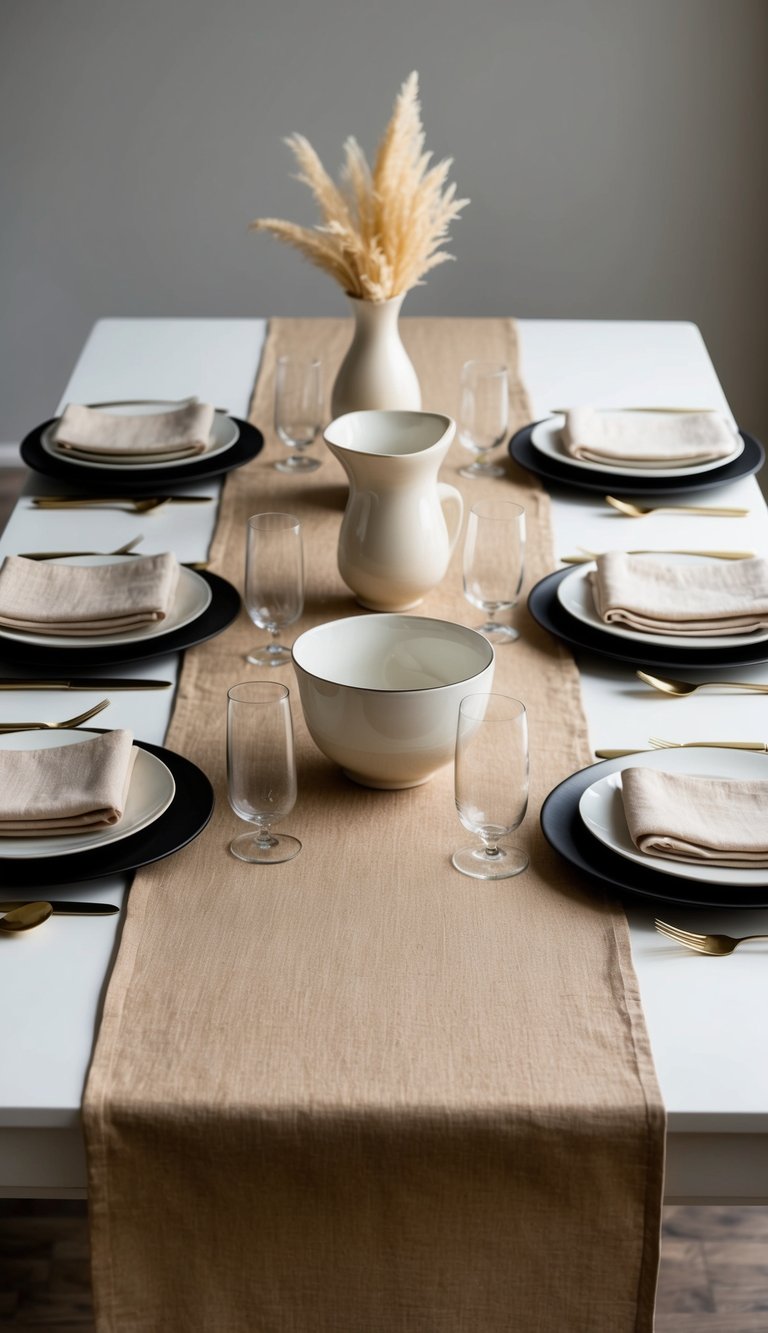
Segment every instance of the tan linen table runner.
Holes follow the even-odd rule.
[[[451,767],[420,788],[385,793],[354,786],[318,752],[306,734],[292,668],[270,671],[290,686],[297,737],[299,802],[282,827],[305,844],[294,862],[269,868],[240,864],[226,850],[238,826],[226,802],[225,703],[228,685],[268,672],[247,667],[242,656],[260,636],[244,616],[227,633],[187,654],[168,743],[200,764],[216,784],[218,803],[213,823],[190,848],[136,876],[84,1101],[98,1329],[381,1333],[515,1330],[519,1333],[650,1333],[661,1202],[664,1123],[621,910],[584,890],[544,841],[537,822],[541,800],[558,781],[590,760],[576,668],[520,608],[521,641],[499,649],[494,689],[522,698],[530,713],[533,799],[517,840],[530,853],[530,869],[514,879],[482,884],[452,870],[449,854],[468,838],[455,813]],[[245,519],[255,511],[288,510],[304,523],[307,578],[306,613],[295,630],[359,611],[336,572],[336,543],[346,490],[342,469],[320,444],[324,466],[307,478],[281,475],[270,465],[286,452],[271,432],[274,359],[286,351],[321,354],[330,384],[352,330],[341,320],[274,320],[269,329],[252,414],[268,438],[262,456],[227,479],[212,555],[215,568],[242,588]],[[515,325],[507,320],[410,320],[402,328],[423,387],[425,408],[455,414],[459,368],[471,356],[518,364]],[[548,498],[513,469],[504,481],[463,482],[455,473],[467,454],[455,444],[442,475],[462,487],[468,504],[488,492],[522,501],[528,513],[528,584],[552,568]],[[463,600],[458,550],[445,579],[415,613],[474,624],[478,614]],[[512,392],[516,425],[530,413],[519,381]]]

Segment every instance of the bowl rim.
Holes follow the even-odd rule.
[[[496,654],[493,645],[478,630],[436,617],[412,616],[394,612],[381,612],[354,616],[339,617],[335,620],[325,621],[302,632],[291,647],[291,659],[295,669],[314,679],[324,683],[360,692],[390,696],[421,695],[435,691],[448,689],[475,681],[495,663]],[[313,671],[300,663],[296,655],[296,649],[302,640],[315,632],[336,624],[357,621],[381,621],[382,619],[399,620],[412,624],[441,625],[456,629],[482,644],[487,651],[489,657],[479,669],[458,680],[442,684],[403,689],[384,689],[376,686],[348,685]]]
[[[407,458],[422,455],[444,443],[446,434],[452,429],[455,435],[456,424],[454,419],[445,413],[412,409],[360,409],[344,413],[332,419],[323,430],[323,440],[329,448],[339,448],[363,457],[380,458]],[[413,453],[401,454],[367,448],[362,448],[355,444],[344,444],[330,434],[336,426],[352,418],[373,418],[419,418],[423,424],[429,419],[442,423],[442,430],[439,436]]]

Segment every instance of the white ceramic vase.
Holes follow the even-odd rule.
[[[341,576],[363,606],[378,611],[400,612],[412,608],[443,579],[462,524],[463,504],[459,490],[436,479],[455,433],[455,423],[445,415],[412,411],[361,411],[347,414],[331,423],[324,434],[326,444],[345,469],[350,483],[350,493],[339,536],[338,565]]]
[[[413,366],[401,341],[398,326],[398,317],[405,293],[384,302],[376,302],[348,297],[354,318],[354,331],[352,341],[340,368],[332,391],[331,410],[334,418],[353,411],[375,409],[419,410],[421,406],[420,386]]]

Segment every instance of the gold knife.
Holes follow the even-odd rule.
[[[46,900],[52,908],[54,914],[81,915],[112,915],[119,912],[120,908],[113,904],[107,904],[88,902],[78,902],[67,900],[53,900]],[[12,911],[27,905],[28,900],[0,902],[0,912]]]
[[[172,682],[158,679],[126,678],[73,677],[68,679],[30,679],[11,677],[0,677],[0,690],[91,690],[102,691],[106,689],[113,690],[150,690],[170,688]]]
[[[39,508],[56,508],[98,506],[107,504],[112,505],[140,502],[151,497],[134,497],[125,495],[108,497],[84,496],[80,495],[60,496],[45,495],[32,497],[32,504]],[[171,503],[198,503],[211,502],[213,497],[209,496],[185,495],[171,495],[169,496],[152,496],[151,499]]]
[[[620,407],[600,408],[595,410],[606,413],[615,412],[640,413],[681,414],[717,413],[719,409],[707,407],[657,406],[618,406]],[[552,414],[564,415],[572,409],[564,408],[549,409]]]

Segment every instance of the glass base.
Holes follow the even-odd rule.
[[[465,847],[455,852],[451,858],[453,866],[463,874],[477,879],[494,880],[515,876],[525,870],[530,862],[528,856],[517,848],[502,843],[492,851],[482,846],[473,845]]]
[[[505,468],[498,464],[476,462],[459,469],[459,475],[465,478],[473,479],[502,477],[506,475]]]
[[[229,850],[237,858],[248,863],[259,864],[278,864],[291,860],[300,852],[302,845],[298,839],[289,835],[276,835],[250,832],[238,836],[231,841]]]
[[[313,471],[321,466],[321,461],[313,457],[301,455],[292,455],[273,464],[274,468],[279,471],[288,473]]]
[[[248,663],[259,666],[279,666],[291,663],[292,658],[290,649],[280,644],[273,643],[256,648],[246,655],[245,659]]]
[[[516,641],[519,637],[519,631],[510,626],[494,622],[487,622],[482,625],[474,627],[476,631],[483,634],[491,643],[500,645]]]

